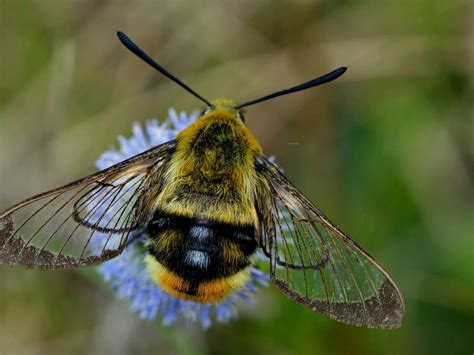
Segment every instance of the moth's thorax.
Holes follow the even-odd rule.
[[[193,148],[190,144],[195,143],[196,138],[200,138],[199,141],[203,144],[205,138],[208,142],[207,147],[209,148],[213,146],[217,147],[221,146],[224,141],[235,140],[240,142],[245,148],[254,153],[262,153],[262,150],[258,142],[239,116],[239,112],[230,107],[232,101],[222,100],[215,101],[216,107],[207,111],[193,123],[187,127],[177,135],[177,139],[182,149],[186,150]],[[222,130],[218,131],[219,126]]]
[[[237,224],[255,224],[256,216],[254,205],[255,191],[256,187],[255,156],[262,152],[261,147],[239,117],[236,112],[228,108],[216,108],[205,114],[181,132],[176,138],[177,144],[176,150],[164,177],[165,187],[156,202],[156,208],[168,212],[186,216],[197,216]]]

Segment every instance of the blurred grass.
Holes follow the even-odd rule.
[[[215,2],[167,1],[120,1],[0,0],[0,210],[29,195],[66,183],[94,170],[93,162],[120,134],[129,135],[132,121],[165,116],[168,107],[191,111],[200,102],[145,66],[123,48],[115,38],[115,30],[122,29],[180,78],[208,98],[226,97],[241,101],[304,81],[344,64],[350,67],[346,76],[329,85],[249,108],[246,121],[269,155],[275,154],[289,177],[333,220],[377,257],[396,278],[405,296],[407,311],[402,329],[390,331],[362,329],[339,324],[305,310],[272,289],[263,291],[256,307],[243,309],[241,319],[228,325],[219,325],[206,332],[181,326],[166,328],[138,320],[114,295],[76,272],[40,272],[0,268],[0,354],[128,353],[209,354],[273,353],[278,354],[465,354],[473,352],[474,296],[474,221],[473,28],[474,4],[469,1],[263,1]]]

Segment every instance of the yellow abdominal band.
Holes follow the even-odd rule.
[[[211,303],[217,303],[225,298],[234,291],[244,286],[250,276],[250,268],[247,268],[229,277],[203,282],[199,284],[192,294],[190,294],[191,288],[188,282],[162,265],[151,255],[147,255],[144,260],[151,277],[154,282],[164,291],[174,297],[191,300],[198,302]]]

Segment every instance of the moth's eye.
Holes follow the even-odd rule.
[[[237,116],[241,121],[245,123],[245,119],[244,115],[240,112],[237,112]]]

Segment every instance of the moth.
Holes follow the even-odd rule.
[[[138,234],[146,234],[146,256],[144,261],[150,276],[164,291],[176,297],[209,303],[219,302],[246,283],[257,253],[266,260],[272,284],[293,300],[312,310],[348,324],[385,328],[399,327],[404,313],[404,304],[401,292],[386,270],[367,252],[329,220],[313,203],[306,198],[264,154],[258,142],[246,126],[243,108],[283,95],[292,93],[333,81],[347,70],[343,67],[299,85],[241,104],[226,100],[208,101],[152,59],[123,33],[118,31],[119,40],[137,56],[206,104],[199,118],[170,141],[104,170],[50,191],[39,194],[16,204],[0,214],[0,264],[30,268],[57,269],[94,265],[118,256]]]

